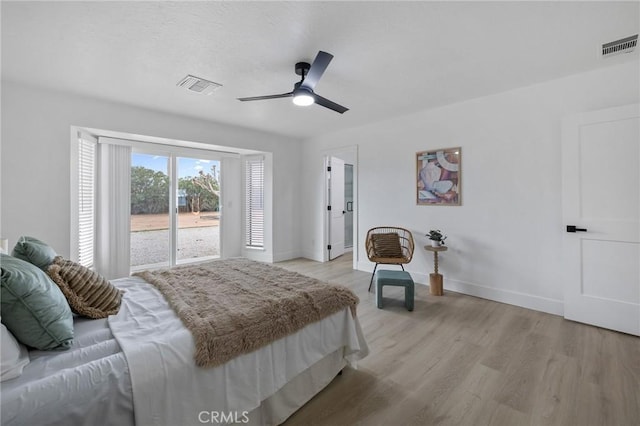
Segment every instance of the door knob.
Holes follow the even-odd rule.
[[[585,232],[588,230],[585,228],[579,228],[574,225],[567,225],[566,230],[566,232],[572,233],[579,232]]]

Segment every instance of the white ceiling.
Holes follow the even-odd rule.
[[[2,2],[2,78],[189,116],[304,138],[528,85],[639,58],[637,48],[634,53],[601,59],[600,44],[640,32],[640,2],[197,2]],[[287,99],[239,103],[235,98],[289,92],[298,79],[293,70],[297,61],[312,61],[319,49],[335,55],[315,92],[351,109],[343,115],[318,106],[296,107]],[[188,73],[220,83],[224,86],[210,96],[197,95],[175,85]]]

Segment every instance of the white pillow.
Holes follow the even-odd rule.
[[[22,374],[23,369],[30,361],[27,349],[23,344],[19,343],[5,326],[6,325],[0,323],[1,329],[1,338],[0,347],[1,357],[0,361],[1,369],[0,382],[18,377]]]

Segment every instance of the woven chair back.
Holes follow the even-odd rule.
[[[384,226],[370,229],[367,234],[365,245],[368,259],[372,262],[383,264],[407,264],[412,260],[414,249],[414,241],[411,232],[401,227]]]

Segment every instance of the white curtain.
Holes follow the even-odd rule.
[[[99,143],[98,167],[97,208],[95,270],[109,280],[129,276],[130,272],[130,191],[131,169],[131,147],[107,143]]]

